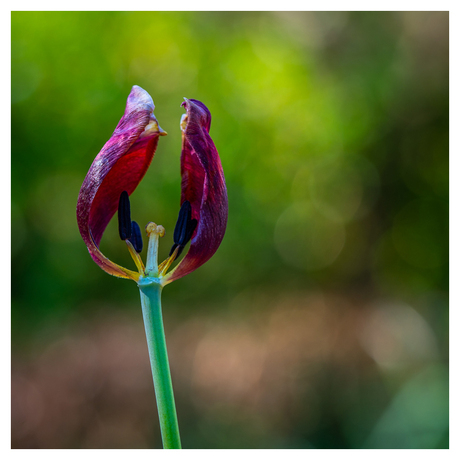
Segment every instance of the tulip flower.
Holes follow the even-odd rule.
[[[80,232],[92,258],[102,269],[113,276],[134,280],[139,285],[145,327],[160,420],[164,448],[181,448],[161,312],[161,291],[164,286],[192,272],[209,260],[219,247],[226,229],[228,209],[227,193],[223,171],[218,153],[209,133],[212,115],[204,104],[194,99],[186,99],[182,104],[186,112],[179,123],[182,133],[181,175],[181,194],[179,215],[173,234],[174,243],[166,260],[158,264],[158,239],[165,234],[165,228],[150,221],[145,227],[149,239],[145,266],[140,255],[143,248],[142,234],[137,222],[131,220],[130,203],[129,198],[145,174],[152,160],[160,137],[167,134],[160,127],[154,115],[154,104],[149,94],[139,86],[134,86],[128,98],[125,112],[111,137],[94,160],[82,185],[77,204],[77,219]],[[119,237],[125,242],[137,268],[137,272],[119,265],[105,257],[98,247],[108,224],[118,210]],[[190,241],[189,248],[182,260],[170,271],[172,264],[177,261]]]

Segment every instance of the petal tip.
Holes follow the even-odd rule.
[[[138,85],[133,85],[130,93],[128,97],[127,106],[127,111],[132,111],[138,109],[147,109],[151,113],[153,113],[155,106],[153,101],[149,93]]]
[[[190,99],[184,98],[185,100],[181,105],[186,109],[187,114],[192,121],[192,123],[195,123],[201,126],[209,132],[211,123],[211,114],[209,110],[205,104],[198,100],[194,99]]]

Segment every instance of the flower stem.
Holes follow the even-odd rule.
[[[140,285],[142,310],[151,366],[160,424],[163,446],[166,449],[180,449],[181,445],[171,377],[165,339],[161,307],[161,296],[162,286],[155,282],[147,284]]]

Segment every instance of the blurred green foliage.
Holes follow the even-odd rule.
[[[167,228],[160,254],[167,256],[179,207],[180,187],[180,106],[183,96],[203,100],[213,115],[211,135],[221,155],[229,194],[229,222],[225,239],[213,259],[196,272],[165,289],[164,302],[172,312],[188,317],[211,308],[236,309],[243,318],[245,313],[234,300],[242,293],[314,290],[408,302],[430,323],[442,351],[443,370],[447,367],[449,94],[448,89],[448,13],[128,12],[12,12],[12,329],[13,351],[22,349],[41,330],[92,313],[99,303],[121,309],[139,308],[135,284],[110,277],[92,262],[78,232],[75,215],[78,192],[89,166],[120,120],[131,85],[138,84],[150,93],[156,105],[155,115],[169,136],[161,139],[149,172],[132,196],[132,215],[143,227],[151,219]],[[115,224],[110,223],[100,246],[109,258],[131,268],[129,254],[118,238]],[[336,436],[330,439],[319,432],[303,446],[330,447],[351,446]],[[435,445],[407,441],[409,446],[442,447],[448,442],[434,439]],[[405,405],[412,398],[409,386],[398,402]],[[296,442],[282,441],[278,447],[303,447]],[[433,410],[444,423],[447,412],[439,411]],[[387,411],[400,411],[397,400]],[[256,310],[265,307],[254,303],[247,308]],[[384,418],[376,430],[387,429]],[[421,391],[417,380],[414,391]]]

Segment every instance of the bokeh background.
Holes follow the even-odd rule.
[[[93,263],[77,230],[75,208],[79,189],[91,163],[121,118],[132,84],[140,85],[154,97],[157,119],[169,135],[161,140],[150,169],[131,199],[133,216],[143,227],[150,219],[166,227],[160,255],[167,256],[180,203],[181,97],[201,99],[213,113],[211,133],[221,155],[229,194],[229,221],[225,239],[213,259],[197,271],[164,289],[164,318],[183,445],[187,448],[448,448],[448,91],[449,13],[425,12],[313,12],[12,12],[12,448],[161,448],[161,443],[137,287],[131,282],[110,277]],[[110,259],[129,267],[133,265],[111,222],[100,245]]]

